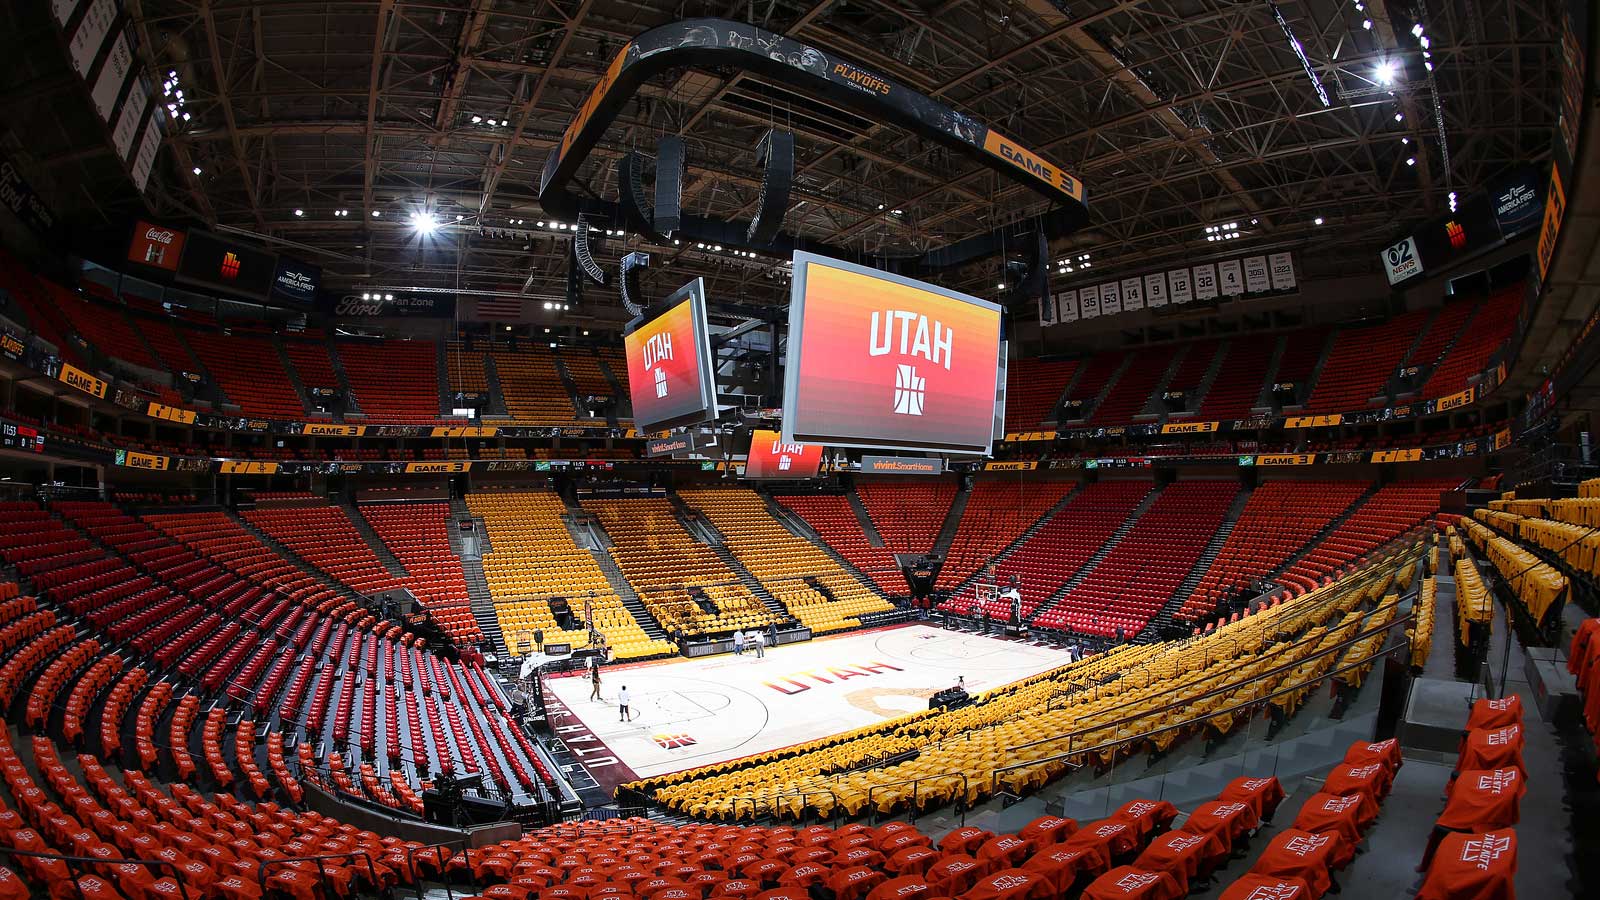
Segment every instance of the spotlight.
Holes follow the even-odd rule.
[[[362,297],[363,301],[369,301],[372,299],[372,295],[368,292],[363,292]]]
[[[394,301],[394,295],[386,293],[385,298],[386,301]]]
[[[1380,84],[1385,86],[1394,84],[1397,73],[1397,65],[1391,60],[1386,60],[1378,64],[1374,71],[1375,80]]]
[[[1397,112],[1394,116],[1394,121],[1398,122],[1403,121],[1403,113]]]
[[[191,115],[187,112],[182,113],[182,119],[186,122],[190,121]],[[1431,71],[1431,62],[1429,65]]]
[[[1429,38],[1424,36],[1419,39],[1419,45],[1422,49],[1427,50],[1431,47],[1431,42]]]
[[[483,121],[481,115],[474,115],[470,117],[473,124],[479,124]]]
[[[881,203],[877,205],[877,210],[882,212],[885,208],[885,204]]]
[[[997,283],[997,289],[1003,290],[1006,286],[1004,281]]]
[[[895,209],[892,211],[892,215],[897,216],[903,216],[903,210],[899,209]]]
[[[1408,157],[1406,160],[1407,167],[1414,166],[1416,161],[1415,157]]]
[[[431,213],[421,212],[412,213],[410,222],[414,229],[421,235],[431,235],[439,228],[439,222]]]
[[[192,170],[193,174],[197,176],[201,175],[202,171],[201,167],[195,166]]]
[[[1409,137],[1402,137],[1401,141],[1402,145],[1409,145]]]
[[[1314,224],[1320,226],[1324,224],[1324,218],[1319,216],[1314,219]]]
[[[1363,28],[1370,31],[1372,27],[1372,23],[1370,19],[1364,19],[1362,25]]]
[[[546,222],[542,220],[536,222],[537,227],[543,228],[546,226]]]
[[[722,247],[721,245],[715,245],[713,249],[714,249],[715,252],[721,252],[723,248]]]
[[[584,335],[582,336],[589,336],[590,332],[587,330],[583,330],[582,334]]]
[[[377,218],[381,217],[381,210],[373,210],[371,214],[372,218]]]
[[[294,211],[294,215],[297,217],[303,217],[304,213],[303,209],[297,208]]]
[[[1422,24],[1419,22],[1412,27],[1411,31],[1412,37],[1420,38],[1423,36],[1424,28]]]

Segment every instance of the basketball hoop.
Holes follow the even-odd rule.
[[[999,586],[992,582],[985,583],[981,582],[975,585],[975,598],[978,604],[982,606],[986,606],[997,600],[999,592]]]

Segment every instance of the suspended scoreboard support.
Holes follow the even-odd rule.
[[[872,448],[987,455],[991,452],[1001,377],[1001,306],[988,301],[908,278],[799,251],[794,256],[782,429],[784,442],[824,444],[831,447]]]

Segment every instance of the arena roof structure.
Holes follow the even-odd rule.
[[[3,49],[22,82],[38,85],[7,110],[10,120],[36,122],[16,148],[58,209],[82,231],[119,231],[133,214],[200,222],[315,258],[329,287],[396,286],[558,299],[564,294],[569,238],[537,200],[545,160],[616,53],[642,31],[694,15],[732,19],[824,49],[1011,136],[1086,184],[1088,221],[1051,241],[1052,276],[1089,264],[1101,272],[1206,255],[1208,227],[1236,222],[1240,250],[1299,249],[1306,274],[1377,270],[1377,252],[1402,224],[1437,214],[1515,164],[1546,159],[1559,112],[1559,40],[1548,3],[1524,0],[1437,4],[1344,0],[1237,3],[1212,0],[944,0],[940,3],[881,0],[676,4],[614,0],[411,2],[404,0],[126,0],[139,64],[184,91],[185,106],[146,193],[137,193],[100,129],[77,128],[91,114],[59,100],[68,75],[45,12],[6,5]],[[751,217],[763,186],[755,147],[768,128],[792,131],[797,147],[785,232],[870,256],[909,256],[1046,214],[1050,200],[935,141],[809,95],[785,80],[723,65],[678,65],[649,79],[626,104],[576,175],[576,191],[616,198],[616,159],[631,150],[650,156],[663,135],[680,134],[686,146],[683,211],[732,221]],[[605,257],[643,248],[679,280],[702,274],[713,294],[759,304],[785,297],[778,258],[716,245],[661,245],[633,233],[606,241]],[[993,297],[1008,280],[1001,253],[975,260],[940,277],[951,286]],[[592,313],[623,317],[608,293]],[[415,215],[440,227],[419,236]]]

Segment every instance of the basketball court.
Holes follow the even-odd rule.
[[[964,678],[968,691],[976,694],[1055,667],[1067,661],[1064,652],[1026,642],[957,632],[917,624],[767,649],[765,657],[728,655],[603,671],[602,701],[590,701],[590,683],[582,674],[547,678],[545,687],[558,733],[573,747],[586,742],[585,765],[602,783],[665,774],[794,745],[928,708],[928,697]],[[620,722],[617,695],[624,684],[630,690],[633,720]]]

